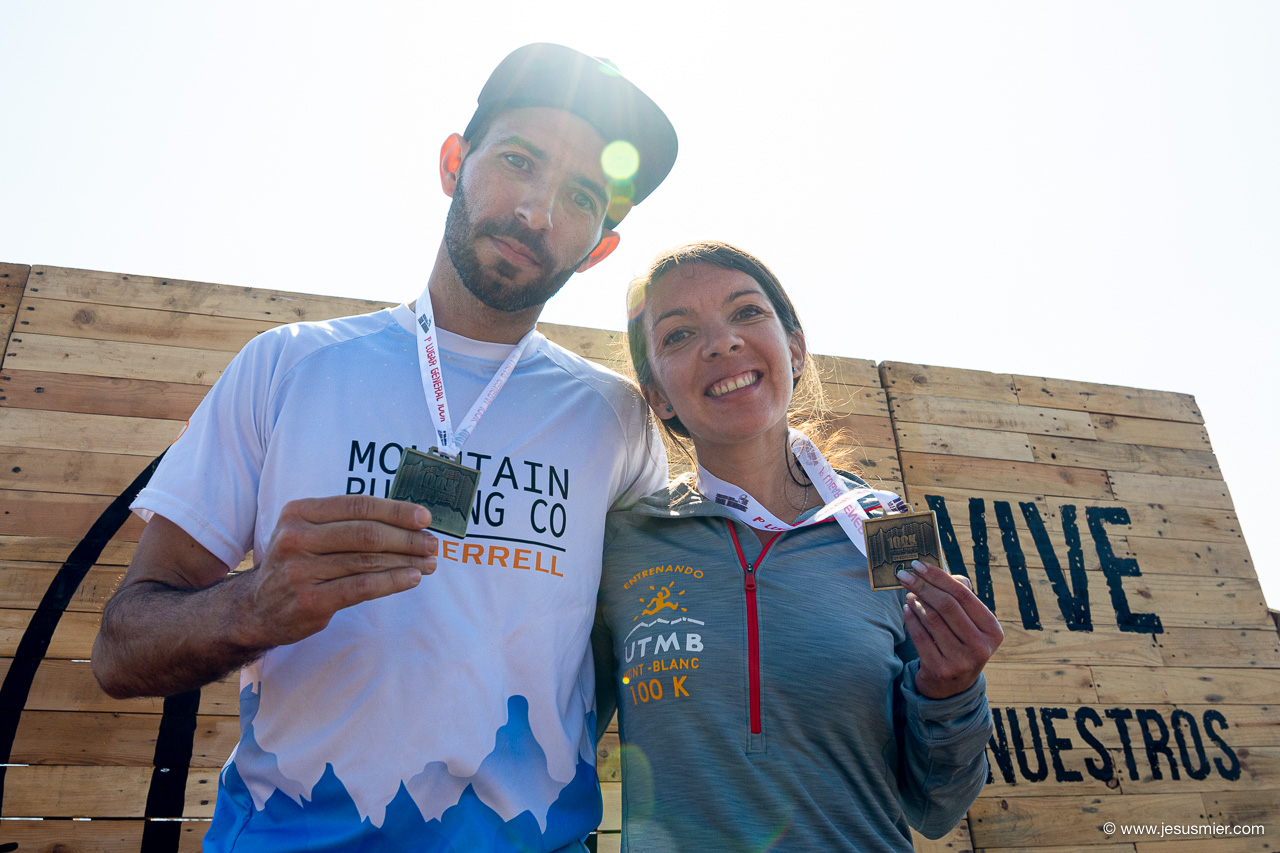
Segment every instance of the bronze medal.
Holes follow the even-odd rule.
[[[432,521],[428,528],[458,538],[465,537],[479,479],[479,471],[461,464],[438,452],[435,446],[427,453],[406,447],[391,487],[390,497],[424,506],[431,511]]]
[[[900,570],[909,570],[912,560],[920,560],[946,569],[940,546],[940,542],[935,513],[931,510],[908,512],[865,519],[864,527],[870,582],[873,591],[904,588],[895,575]]]

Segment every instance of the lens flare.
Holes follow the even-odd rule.
[[[605,146],[601,156],[601,162],[604,173],[613,183],[621,183],[630,182],[639,170],[640,156],[638,151],[633,144],[625,140],[616,140]]]

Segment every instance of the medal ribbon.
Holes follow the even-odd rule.
[[[532,328],[515,346],[472,406],[458,429],[454,430],[443,382],[442,369],[432,305],[428,285],[415,301],[417,352],[423,389],[434,424],[438,450],[445,455],[458,458],[463,445],[510,376],[535,334]]]
[[[822,522],[833,516],[856,547],[865,556],[864,520],[870,517],[860,501],[868,496],[876,500],[886,514],[907,511],[906,503],[896,494],[863,487],[850,489],[841,480],[825,457],[809,438],[797,430],[791,429],[788,436],[789,446],[825,503],[824,507],[808,519],[797,524],[789,524],[778,519],[741,488],[720,479],[698,466],[698,490],[723,506],[736,518],[754,529],[781,531],[796,529]]]

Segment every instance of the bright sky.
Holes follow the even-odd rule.
[[[556,41],[611,59],[664,107],[681,136],[681,155],[667,183],[627,219],[619,253],[568,285],[542,315],[549,322],[621,329],[624,285],[661,248],[705,236],[735,242],[763,257],[791,290],[815,352],[1190,392],[1202,410],[1272,608],[1280,605],[1280,565],[1268,545],[1266,521],[1280,506],[1266,484],[1280,481],[1280,459],[1271,432],[1280,415],[1280,350],[1273,337],[1280,300],[1280,2],[896,2],[760,3],[651,0],[629,3],[268,2],[185,3],[0,0],[0,261],[64,266],[387,300],[414,298],[434,257],[448,204],[436,177],[438,145],[466,125],[482,82],[504,54],[527,41]],[[889,306],[911,306],[909,326],[894,321]]]

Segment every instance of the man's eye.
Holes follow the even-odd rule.
[[[524,169],[528,167],[529,161],[525,156],[515,153],[508,153],[502,156],[509,164],[518,169]]]
[[[580,209],[594,212],[597,206],[596,201],[590,194],[584,191],[576,191],[573,195],[573,201]]]

